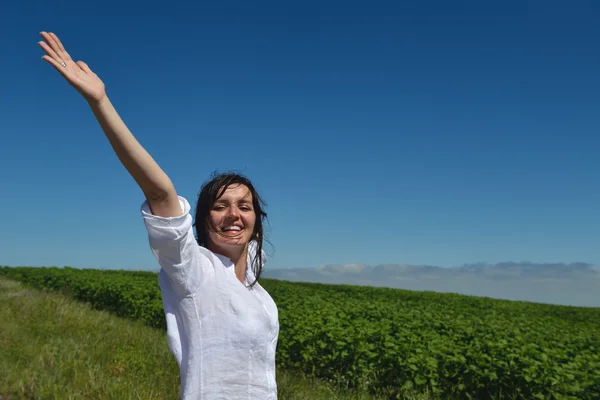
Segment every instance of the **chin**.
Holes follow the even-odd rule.
[[[213,240],[213,244],[214,243],[218,246],[226,247],[233,246],[237,247],[246,245],[251,241],[251,237],[240,237],[224,238],[219,236],[216,240]]]

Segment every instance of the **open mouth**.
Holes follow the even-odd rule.
[[[240,226],[236,225],[232,225],[230,226],[226,226],[221,228],[221,232],[228,236],[236,236],[240,234],[243,230],[244,229]]]

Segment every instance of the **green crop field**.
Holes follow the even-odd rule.
[[[600,309],[558,306],[497,300],[459,295],[354,286],[299,283],[262,279],[261,283],[278,304],[281,326],[277,355],[278,366],[307,373],[341,386],[364,389],[378,395],[402,398],[405,393],[422,393],[445,399],[600,399]],[[137,319],[152,327],[166,329],[156,273],[144,272],[85,270],[62,268],[0,267],[0,274],[44,290],[60,290],[95,307],[125,317]]]

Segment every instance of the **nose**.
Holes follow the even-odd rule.
[[[239,216],[239,212],[238,208],[234,205],[230,207],[227,214],[230,217],[236,218]]]

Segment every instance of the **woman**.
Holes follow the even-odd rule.
[[[275,352],[279,330],[277,307],[270,296],[257,282],[264,263],[264,254],[262,250],[264,213],[261,199],[249,180],[237,174],[220,174],[203,186],[199,196],[195,215],[197,239],[194,235],[189,202],[177,194],[170,179],[137,141],[120,118],[107,96],[104,84],[83,61],[73,62],[56,34],[41,32],[43,40],[38,43],[46,53],[42,58],[52,65],[85,98],[119,159],[143,191],[146,199],[141,206],[141,213],[148,235],[151,249],[161,267],[159,281],[167,323],[167,342],[179,365],[181,376],[180,399],[276,399],[277,393],[275,378]]]

